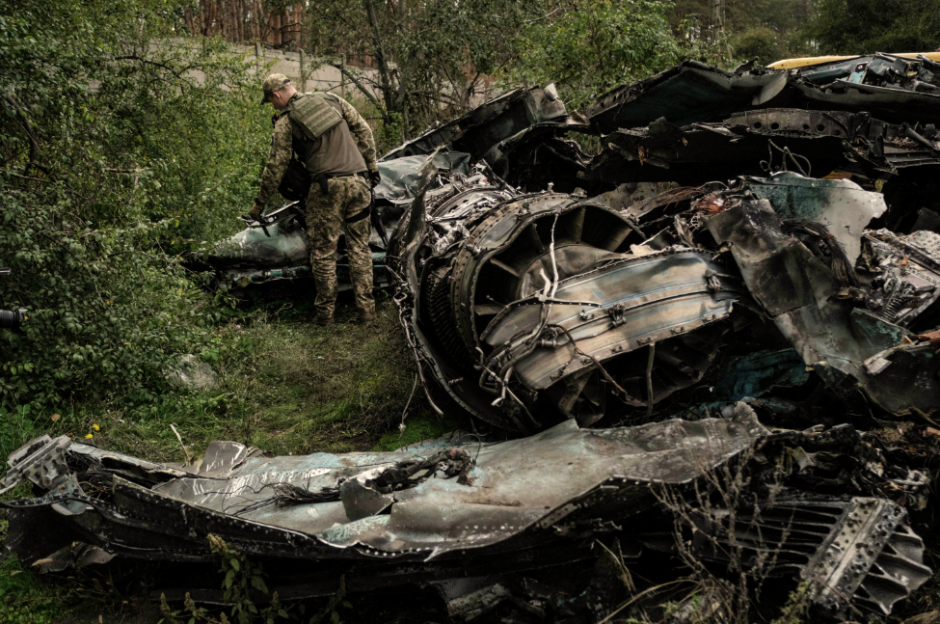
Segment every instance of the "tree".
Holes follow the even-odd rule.
[[[0,234],[0,262],[14,273],[0,282],[0,304],[30,310],[22,331],[0,330],[0,408],[26,403],[54,405],[71,397],[115,395],[146,403],[163,390],[163,369],[178,354],[198,352],[219,312],[174,260],[193,240],[211,240],[235,228],[235,217],[250,205],[271,124],[257,103],[257,86],[242,59],[227,56],[219,40],[189,48],[165,45],[165,37],[175,32],[185,3],[160,0],[59,0],[18,0],[16,10],[0,12],[0,203],[3,207]]]
[[[923,52],[937,50],[940,46],[940,0],[818,0],[815,15],[806,30],[806,36],[814,41],[820,54],[862,54],[878,52]]]
[[[475,96],[486,89],[488,78],[516,56],[514,35],[530,17],[540,10],[541,3],[536,0],[428,0],[421,2],[402,0],[326,0],[317,5],[316,13],[311,15],[306,24],[306,48],[314,54],[344,54],[350,59],[377,70],[377,80],[345,67],[347,75],[365,97],[373,103],[387,125],[401,124],[407,136],[440,118],[465,112]]]
[[[657,0],[559,0],[551,11],[529,25],[520,33],[518,60],[504,70],[507,82],[537,85],[555,81],[570,110],[586,105],[592,97],[617,85],[649,76],[676,63],[682,55],[683,48],[673,36],[666,15],[671,5]]]

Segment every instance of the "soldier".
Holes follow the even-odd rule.
[[[279,186],[286,171],[293,151],[311,175],[312,182],[306,202],[311,267],[316,286],[316,325],[333,324],[337,292],[336,251],[341,228],[345,230],[351,279],[360,322],[372,322],[375,318],[375,303],[372,295],[373,279],[371,252],[369,247],[370,229],[369,209],[371,201],[370,182],[373,189],[379,182],[375,145],[371,130],[366,122],[348,102],[330,93],[299,94],[286,76],[274,73],[264,80],[262,104],[271,103],[276,110],[274,128],[268,163],[263,172],[260,189],[251,212],[252,218],[259,219],[266,202]]]

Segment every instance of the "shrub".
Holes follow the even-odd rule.
[[[228,54],[220,40],[184,44],[169,40],[183,8],[179,0],[102,0],[98,2],[22,0],[16,10],[0,14],[0,147],[1,265],[12,267],[12,276],[0,280],[0,305],[28,308],[28,320],[20,331],[0,330],[0,407],[31,403],[36,409],[71,398],[115,392],[133,401],[149,401],[164,389],[162,374],[168,360],[178,354],[198,352],[222,311],[190,280],[176,261],[177,255],[197,243],[231,233],[253,198],[270,131],[268,115],[257,103],[258,89],[245,60]]]

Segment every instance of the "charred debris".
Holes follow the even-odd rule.
[[[267,563],[281,600],[334,594],[342,577],[347,592],[381,596],[391,589],[432,588],[440,599],[439,617],[478,622],[595,621],[740,621],[773,615],[795,595],[812,621],[880,621],[932,575],[921,536],[935,532],[940,367],[940,65],[928,59],[880,54],[783,70],[743,66],[731,73],[692,62],[604,95],[584,114],[568,112],[552,87],[513,91],[400,147],[384,158],[377,198],[391,241],[373,240],[376,274],[390,286],[429,401],[440,412],[463,414],[471,430],[394,452],[276,458],[232,442],[213,443],[197,465],[161,465],[61,438],[35,440],[12,455],[2,490],[28,479],[37,497],[9,502],[8,550],[43,569],[133,560],[177,571],[154,594],[219,604],[223,594],[203,576],[214,564],[209,534]],[[303,274],[302,210],[289,204],[262,235],[256,223],[199,260],[233,283],[295,278]],[[591,157],[582,150],[575,134],[599,136],[601,149]]]

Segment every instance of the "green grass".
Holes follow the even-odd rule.
[[[304,315],[292,310],[278,312],[261,309],[219,328],[212,347],[199,356],[216,370],[219,385],[215,390],[172,393],[153,405],[130,409],[107,403],[81,404],[45,413],[31,413],[28,406],[5,416],[7,425],[0,429],[0,453],[3,457],[28,440],[44,433],[54,436],[69,435],[79,440],[90,434],[89,443],[155,461],[184,461],[185,454],[170,426],[174,426],[191,452],[198,456],[212,440],[235,440],[279,455],[395,448],[399,434],[399,424],[414,383],[415,365],[398,328],[396,308],[389,302],[380,303],[376,327],[345,323],[352,312],[341,309],[338,324],[327,328],[315,326],[303,320]],[[419,387],[409,405],[404,443],[409,444],[456,428],[455,422],[439,420],[430,410]]]

